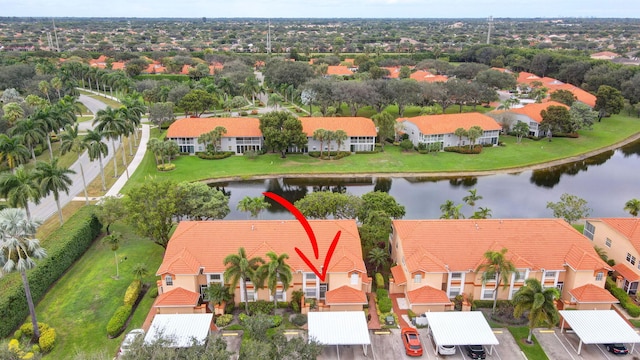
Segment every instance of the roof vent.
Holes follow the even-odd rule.
[[[255,227],[252,223],[251,228],[251,230],[254,231],[255,229]]]

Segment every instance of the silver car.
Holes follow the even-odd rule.
[[[127,333],[118,351],[117,357],[120,358],[122,355],[127,353],[130,349],[131,344],[132,344],[140,337],[144,337],[145,333],[146,332],[142,329],[134,329]]]

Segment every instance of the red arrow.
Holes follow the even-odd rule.
[[[292,204],[287,200],[277,194],[269,192],[263,192],[263,195],[275,201],[284,207],[293,214],[303,227],[310,241],[314,251],[315,258],[319,259],[317,239],[308,221],[300,211]],[[322,269],[322,271],[319,271],[302,251],[296,247],[295,250],[300,257],[323,282],[325,281],[329,263],[341,235],[341,231],[338,231],[335,236],[330,246],[326,255]]]

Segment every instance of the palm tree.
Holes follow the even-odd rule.
[[[250,217],[257,218],[259,217],[260,212],[270,207],[272,205],[265,201],[263,197],[254,197],[246,196],[240,200],[237,205],[237,210],[245,212],[248,212]]]
[[[10,103],[3,105],[2,109],[4,113],[4,118],[8,121],[9,126],[13,126],[16,121],[24,116],[24,111],[20,105],[14,102],[10,102]]]
[[[476,219],[487,219],[491,217],[492,216],[491,214],[492,210],[489,208],[481,207],[478,208],[480,209],[472,214],[471,218]]]
[[[278,256],[275,252],[268,252],[267,255],[269,261],[258,268],[256,273],[259,283],[258,287],[262,288],[264,281],[267,280],[267,287],[270,291],[274,304],[274,315],[277,308],[277,291],[279,282],[282,286],[282,291],[286,292],[292,281],[292,272],[290,267],[285,261],[290,257],[286,254],[282,254]]]
[[[125,122],[119,111],[115,110],[109,106],[105,109],[99,110],[92,124],[97,125],[96,129],[102,133],[107,138],[111,140],[112,148],[114,156],[113,155],[114,169],[114,177],[118,176],[116,153],[115,139],[119,138],[122,133],[124,132]]]
[[[6,161],[9,169],[13,170],[16,166],[26,161],[29,157],[29,151],[27,147],[22,144],[23,140],[21,136],[14,136],[10,137],[5,134],[0,134],[0,161]]]
[[[368,259],[371,264],[375,266],[375,271],[378,272],[379,267],[384,265],[387,264],[389,257],[388,252],[383,249],[379,247],[374,247],[369,251],[367,259]]]
[[[178,154],[179,154],[179,146],[176,141],[170,140],[162,142],[162,147],[161,151],[163,158],[166,156],[169,164],[171,164],[171,159]]]
[[[0,176],[0,195],[7,199],[9,206],[14,207],[18,206],[24,208],[27,218],[31,220],[31,216],[29,208],[29,201],[33,201],[37,205],[39,204],[42,197],[41,191],[33,170],[20,165],[14,172],[3,172]]]
[[[632,216],[637,217],[640,212],[640,200],[635,198],[633,198],[625,203],[625,205],[624,210],[630,213]]]
[[[466,137],[467,135],[467,131],[463,128],[458,128],[454,131],[454,135],[458,137],[459,138],[458,145],[459,146],[461,146],[462,137]]]
[[[46,257],[46,251],[40,245],[39,240],[34,238],[37,228],[42,222],[30,219],[26,217],[26,213],[23,209],[7,208],[0,211],[0,275],[16,271],[20,273],[24,288],[34,333],[34,339],[36,342],[40,335],[34,305],[26,272],[36,266],[35,259],[41,259]]]
[[[102,190],[106,192],[106,185],[104,173],[104,169],[102,161],[102,158],[108,154],[108,148],[106,144],[102,142],[103,136],[102,132],[98,130],[88,130],[86,135],[83,140],[88,150],[88,154],[91,161],[98,159],[99,161],[101,178],[102,182]]]
[[[273,93],[269,95],[267,102],[268,102],[267,105],[272,106],[276,109],[274,110],[278,110],[278,105],[283,101],[282,97],[278,94],[277,93]]]
[[[51,141],[51,133],[57,132],[60,127],[59,119],[56,115],[54,109],[51,107],[45,107],[47,108],[38,109],[32,116],[34,120],[41,124],[42,127],[46,134],[47,145],[50,157],[50,159],[53,159],[53,155]]]
[[[41,123],[30,117],[28,118],[17,121],[14,127],[10,129],[9,133],[12,135],[18,135],[22,136],[23,144],[27,146],[33,160],[36,161],[35,151],[34,150],[35,146],[43,142],[45,138],[46,134],[42,129]]]
[[[462,204],[455,205],[454,201],[449,200],[445,200],[447,201],[441,205],[440,209],[442,213],[440,219],[459,219],[464,217],[460,210],[461,210]]]
[[[122,234],[118,232],[114,232],[109,235],[104,237],[102,241],[103,244],[109,246],[114,253],[115,258],[116,270],[116,274],[114,279],[119,279],[119,267],[118,263],[117,251],[123,239]]]
[[[313,139],[320,142],[320,158],[322,158],[323,151],[324,145],[324,141],[326,140],[327,134],[327,130],[321,128],[315,130],[312,136]]]
[[[58,166],[58,158],[54,158],[54,160],[50,162],[40,162],[36,163],[36,178],[39,183],[43,195],[46,196],[52,192],[57,206],[61,226],[63,223],[63,217],[59,197],[60,192],[63,191],[68,194],[72,181],[68,174],[73,174],[76,172],[70,169]]]
[[[146,264],[142,263],[138,263],[133,266],[132,270],[132,274],[142,282],[143,278],[149,274],[149,270]]]
[[[242,92],[243,92],[245,96],[250,95],[252,98],[252,104],[256,105],[255,104],[255,98],[256,94],[260,93],[261,89],[260,83],[259,83],[258,79],[254,76],[250,76],[245,79],[245,81],[242,85]]]
[[[231,254],[225,257],[223,264],[227,267],[224,273],[224,278],[228,281],[231,286],[230,291],[233,291],[238,285],[240,281],[243,289],[245,308],[246,313],[249,314],[248,303],[248,294],[246,284],[247,279],[255,283],[257,279],[256,275],[256,271],[260,265],[264,263],[263,259],[259,257],[247,258],[245,249],[242,246],[239,250],[238,254]]]
[[[477,195],[477,189],[472,189],[467,191],[470,193],[462,199],[466,204],[472,207],[472,211],[475,211],[475,206],[476,202],[482,199],[483,199],[483,197],[479,195]]]
[[[519,318],[526,311],[528,311],[529,327],[529,333],[527,339],[527,343],[532,343],[532,335],[534,327],[542,323],[546,324],[550,327],[557,323],[559,319],[559,315],[554,301],[560,297],[560,292],[556,287],[543,288],[539,280],[534,278],[530,278],[525,281],[525,286],[521,287],[515,294],[513,298],[514,308],[514,317]]]
[[[61,90],[63,86],[63,84],[60,78],[58,77],[53,77],[50,82],[52,87],[55,89],[59,100],[61,97]]]
[[[500,251],[493,251],[489,250],[484,253],[485,260],[486,262],[478,266],[475,272],[477,273],[482,272],[482,283],[485,284],[490,281],[495,281],[494,293],[493,296],[494,298],[492,312],[495,312],[498,294],[498,289],[503,282],[505,287],[507,287],[511,278],[512,274],[517,273],[515,266],[510,260],[506,259],[505,255],[508,250],[504,248]]]
[[[337,146],[337,151],[340,151],[340,147],[342,146],[348,137],[347,133],[343,130],[339,129],[333,133],[333,140],[336,142]]]
[[[50,85],[47,81],[43,80],[38,83],[38,90],[46,95],[48,101],[50,102],[51,100],[49,95]]]
[[[88,146],[86,142],[78,137],[78,126],[76,123],[74,126],[68,125],[65,126],[65,131],[60,135],[61,147],[61,154],[63,155],[70,151],[75,152],[80,158],[80,155]],[[80,167],[83,184],[83,188],[85,197],[85,201],[86,205],[89,205],[89,201],[86,182],[82,162],[78,161]]]
[[[159,157],[160,149],[162,145],[162,141],[156,138],[153,138],[148,141],[147,145],[147,149],[153,153],[154,155],[156,166],[159,165]],[[202,134],[198,139],[199,143],[204,141],[200,138],[206,134]],[[164,163],[164,159],[162,159],[163,164]]]
[[[223,284],[219,283],[212,283],[208,285],[206,290],[206,294],[210,303],[210,304],[219,305],[223,302],[227,302],[232,300],[233,296],[230,292],[230,289]]]

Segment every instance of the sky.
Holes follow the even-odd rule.
[[[496,17],[526,18],[541,17],[547,18],[568,17],[584,17],[613,18],[640,17],[640,1],[635,0],[428,0],[176,0],[45,0],[0,0],[0,17],[10,16],[23,17],[135,17],[236,18],[240,17],[263,18],[485,18],[489,16]]]

